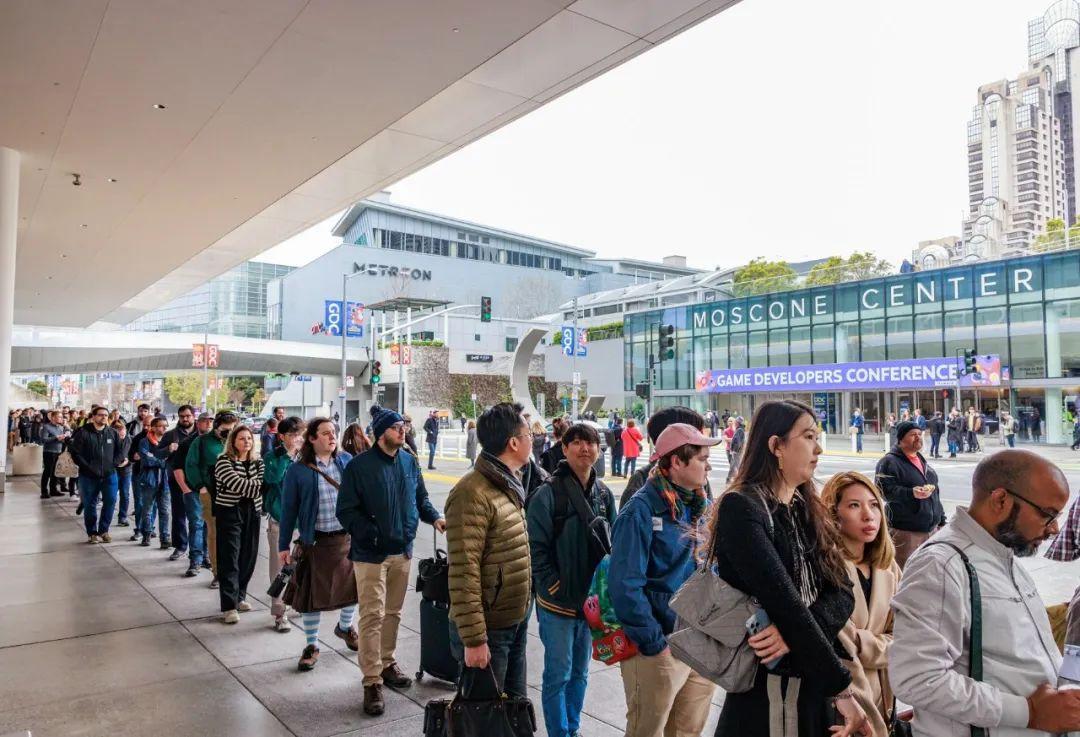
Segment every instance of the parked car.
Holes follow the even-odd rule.
[[[250,417],[243,420],[244,424],[248,426],[252,431],[256,435],[260,434],[268,418],[264,417]]]

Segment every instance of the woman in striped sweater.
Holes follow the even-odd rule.
[[[251,606],[246,600],[247,588],[257,563],[262,502],[261,491],[264,473],[263,461],[253,452],[254,438],[250,428],[238,423],[227,437],[224,450],[214,466],[213,507],[216,530],[217,558],[220,602],[224,624],[238,623],[238,612],[251,611]]]

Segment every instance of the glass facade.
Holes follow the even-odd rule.
[[[970,265],[796,291],[627,314],[624,327],[625,389],[631,393],[636,383],[647,380],[649,354],[654,351],[658,326],[668,324],[676,327],[676,357],[658,366],[655,391],[673,398],[676,391],[693,395],[696,372],[709,370],[955,356],[957,350],[973,349],[982,354],[998,354],[1014,380],[1080,378],[1080,250]]]
[[[248,261],[230,270],[160,308],[146,314],[124,327],[129,331],[210,333],[243,337],[261,338],[278,337],[269,334],[273,316],[268,320],[267,283],[292,271],[293,267],[269,263]]]

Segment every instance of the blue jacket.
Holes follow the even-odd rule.
[[[413,543],[420,520],[432,524],[441,517],[430,501],[416,457],[403,448],[391,458],[377,446],[356,456],[345,468],[337,505],[337,517],[351,537],[350,559],[356,562],[381,563],[390,555],[404,555],[411,557]]]
[[[675,624],[675,614],[667,605],[673,595],[697,567],[693,557],[695,545],[686,538],[692,524],[688,508],[679,521],[673,520],[671,510],[652,482],[648,481],[624,505],[617,516],[612,533],[613,538],[608,577],[609,591],[613,608],[627,635],[644,655],[657,655],[667,646],[666,636],[672,632]]]
[[[863,434],[864,430],[864,420],[862,415],[857,416],[853,416],[850,425],[857,428],[857,434]]]
[[[138,473],[135,479],[136,488],[169,488],[166,472],[166,461],[170,453],[168,444],[161,442],[155,445],[151,445],[149,437],[145,436],[140,440],[137,450],[140,457]]]
[[[279,551],[289,550],[294,530],[298,531],[301,542],[308,546],[314,543],[315,524],[318,511],[318,473],[300,462],[294,462],[287,469],[282,490],[280,528],[278,546]],[[344,470],[352,457],[348,452],[339,451],[335,460],[344,480]]]

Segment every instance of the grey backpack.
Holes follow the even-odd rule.
[[[713,569],[712,551],[705,563],[686,580],[670,601],[669,606],[677,615],[675,629],[667,639],[672,654],[699,674],[732,693],[747,692],[753,687],[759,661],[749,644],[746,622],[760,606],[752,597],[723,580]],[[774,532],[773,521],[763,498],[771,538]]]

